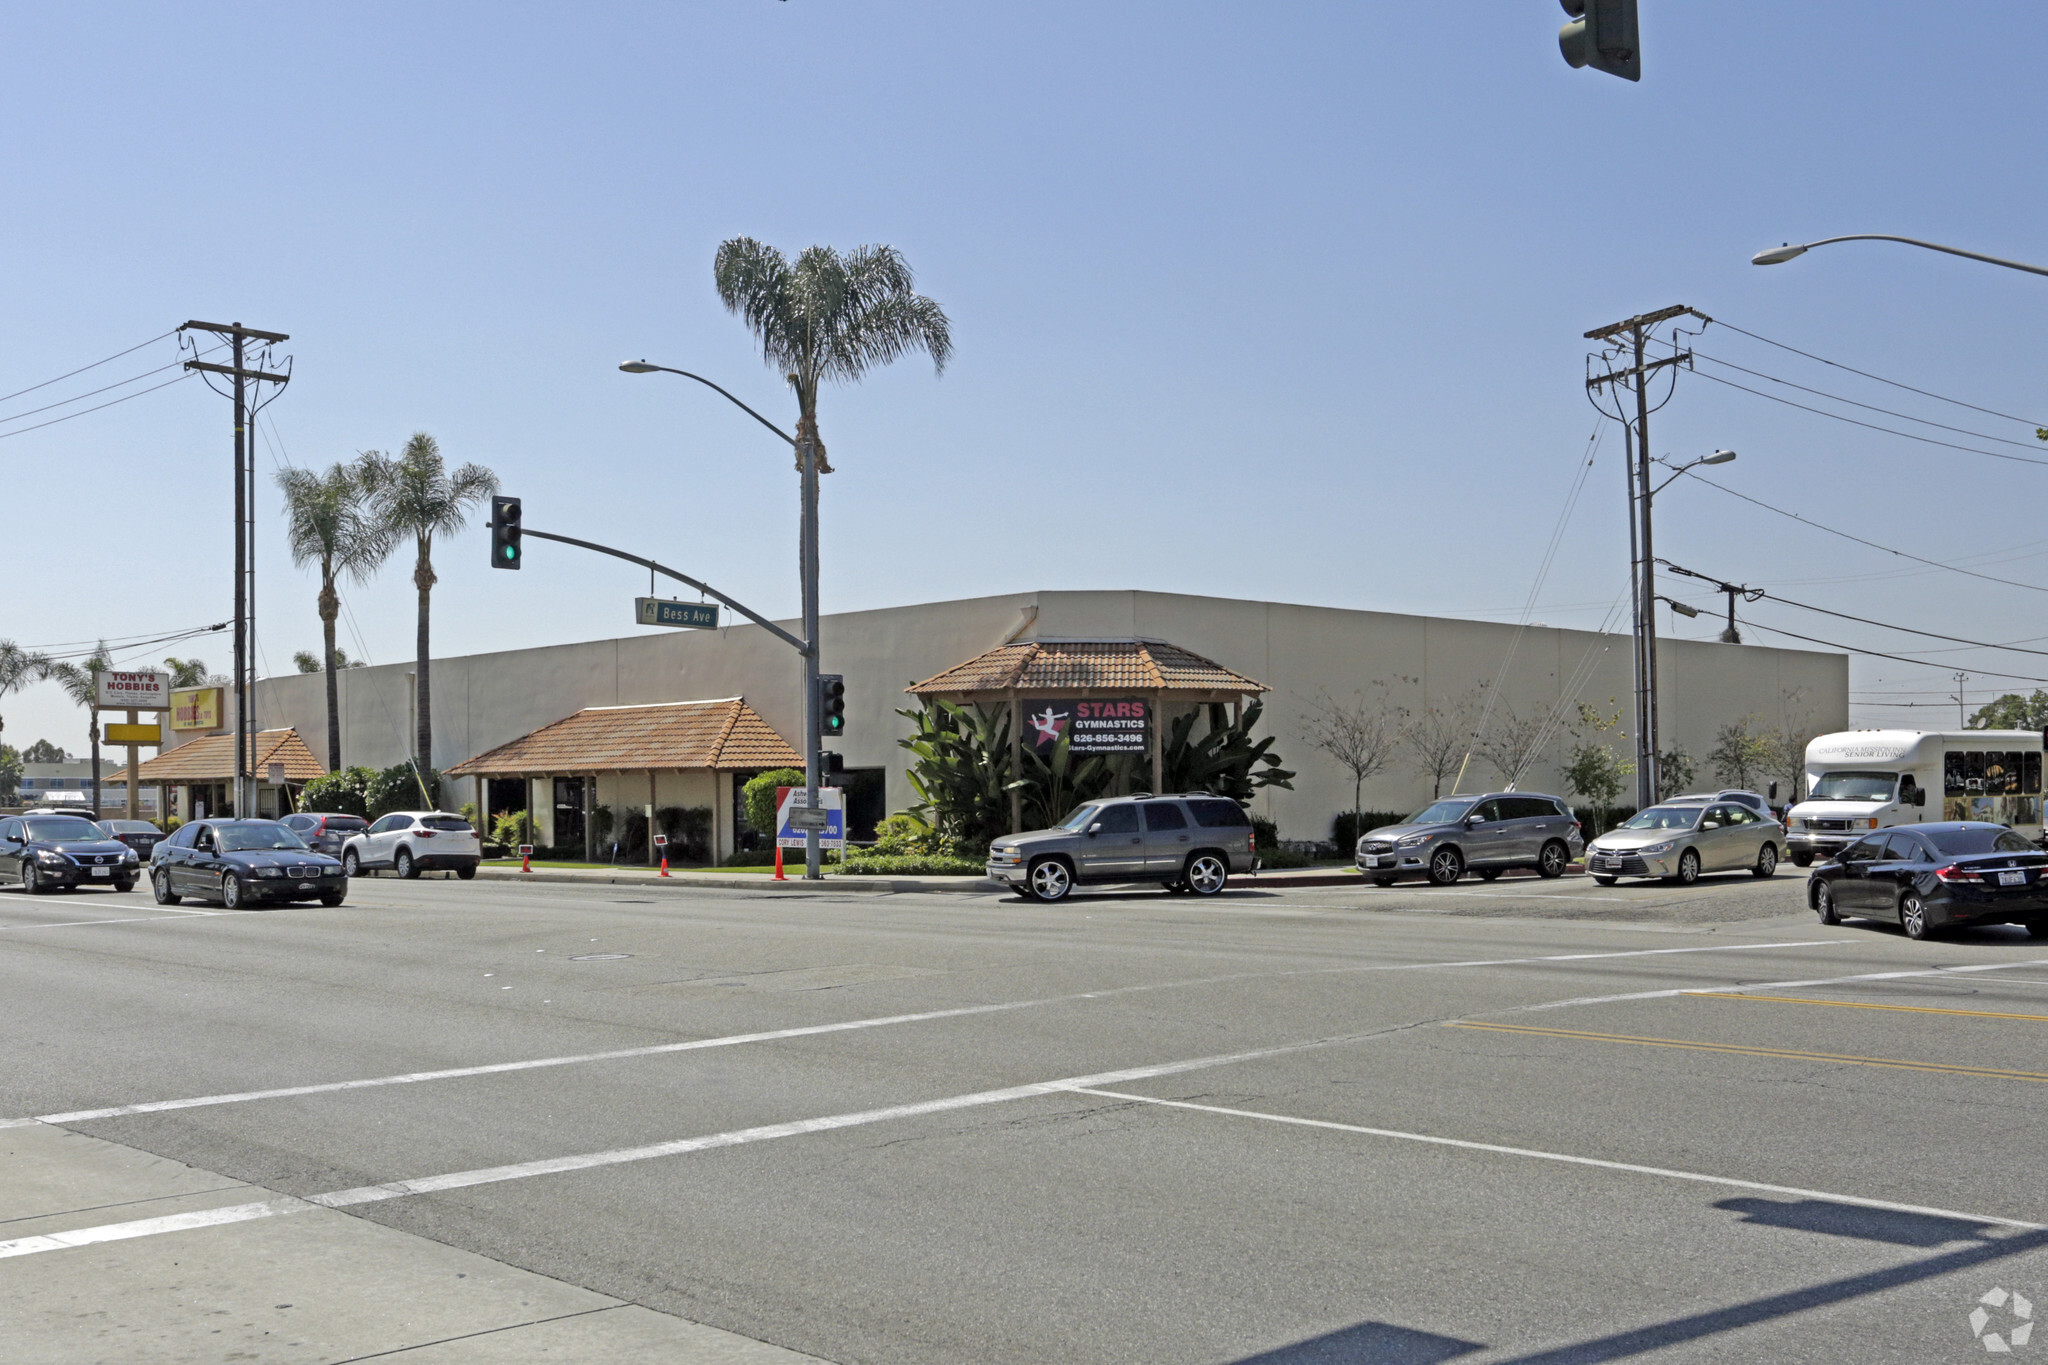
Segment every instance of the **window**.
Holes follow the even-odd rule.
[[[1187,821],[1177,802],[1163,801],[1144,802],[1145,822],[1148,831],[1160,831],[1187,829]]]
[[[1078,809],[1061,822],[1059,827],[1074,832],[1084,832],[1093,822],[1099,807],[1088,805]]]
[[[2023,757],[2021,790],[2024,795],[2040,795],[2042,788],[2042,753],[2030,750],[2024,752]]]
[[[1718,829],[1734,823],[1730,815],[1730,808],[1726,806],[1712,806],[1703,813],[1698,827],[1702,830]]]
[[[1473,810],[1468,818],[1480,822],[1494,822],[1501,819],[1501,802],[1493,799],[1480,804]]]
[[[21,834],[21,826],[18,820],[8,820],[0,823],[0,840],[13,841],[19,841]]]
[[[1887,844],[1890,860],[1915,863],[1929,860],[1924,847],[1913,834],[1895,833],[1888,837]]]
[[[1939,830],[1928,836],[1939,854],[1946,856],[1963,856],[1995,852],[2039,852],[2035,846],[2009,830],[1979,827],[1956,830]]]
[[[25,821],[24,826],[31,840],[71,841],[104,840],[107,834],[94,823],[78,817],[62,816],[37,818]]]
[[[1455,798],[1436,802],[1410,817],[1405,823],[1412,825],[1447,824],[1461,820],[1471,808],[1470,798]]]
[[[1638,813],[1619,827],[1627,829],[1684,830],[1693,829],[1701,814],[1700,808],[1690,806],[1660,805]]]
[[[369,828],[368,833],[378,834],[392,831],[409,822],[408,816],[394,814],[383,817]]]
[[[1891,801],[1897,780],[1896,774],[1888,772],[1860,771],[1826,772],[1814,785],[1809,799],[1823,801],[1831,800],[1867,802]]]
[[[1139,828],[1137,807],[1131,803],[1108,804],[1098,809],[1096,821],[1100,826],[1100,832],[1107,834],[1126,834],[1137,833]]]
[[[1859,861],[1868,862],[1882,859],[1885,855],[1885,846],[1886,840],[1884,836],[1874,836],[1862,840],[1845,850],[1840,857],[1841,862]]]
[[[1250,817],[1235,801],[1224,799],[1192,800],[1187,803],[1189,809],[1198,825],[1205,828],[1241,828],[1250,826]]]
[[[420,828],[451,832],[473,832],[469,822],[457,816],[422,817],[418,822]]]
[[[322,826],[325,830],[346,833],[361,831],[368,829],[368,822],[360,817],[345,815],[330,815],[325,817]]]

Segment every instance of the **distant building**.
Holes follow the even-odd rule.
[[[92,764],[88,761],[80,760],[57,764],[43,763],[24,764],[17,801],[21,807],[72,805],[96,809],[103,809],[92,789]],[[103,755],[101,791],[105,799],[118,804],[124,797],[125,789],[117,789],[107,779],[117,766]],[[154,793],[143,795],[143,804],[153,806]]]

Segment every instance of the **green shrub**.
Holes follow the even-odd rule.
[[[624,861],[643,862],[648,861],[649,837],[649,822],[644,810],[628,809],[620,839],[619,858]]]
[[[1261,856],[1278,850],[1277,825],[1272,821],[1255,814],[1250,816],[1256,850]]]
[[[747,782],[743,788],[743,799],[749,825],[755,832],[772,839],[775,835],[777,810],[776,791],[778,787],[800,787],[805,785],[805,775],[802,771],[784,768],[763,773]]]
[[[417,770],[412,762],[406,760],[374,774],[367,784],[365,817],[373,820],[396,811],[435,809],[437,805],[440,781],[438,773],[431,769]]]
[[[668,855],[672,861],[708,862],[713,813],[710,807],[685,808],[671,806],[658,809],[656,815],[658,830],[668,838]]]
[[[334,814],[345,814],[368,818],[369,808],[369,788],[379,774],[365,766],[358,765],[342,769],[311,781],[301,791],[299,806],[304,811]]]
[[[762,849],[737,851],[723,860],[722,866],[743,867],[770,866],[775,862],[775,849],[771,847]]]
[[[1263,870],[1279,870],[1305,868],[1312,865],[1312,859],[1306,854],[1276,847],[1267,848],[1263,844],[1259,856]]]
[[[591,834],[591,847],[598,860],[608,860],[611,854],[612,835],[615,823],[615,813],[610,807],[596,806],[589,814],[588,821]],[[582,850],[576,856],[583,857]]]
[[[857,851],[843,860],[839,872],[845,875],[948,876],[978,876],[984,873],[983,863],[957,856],[908,854],[892,855]]]
[[[523,841],[522,837],[525,833],[524,825],[527,815],[525,809],[503,813],[493,818],[490,834],[493,841],[511,848],[517,848]]]

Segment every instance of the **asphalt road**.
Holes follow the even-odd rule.
[[[1675,888],[1584,880],[1230,893],[1210,902],[1149,892],[1085,894],[1052,908],[993,896],[756,893],[368,879],[341,909],[161,910],[138,894],[0,895],[0,990],[8,1022],[0,1101],[0,1359],[22,1360],[950,1362],[1927,1361],[1982,1358],[1984,1332],[2033,1350],[2027,1316],[2048,1291],[2048,1197],[2036,1148],[2048,1077],[2048,947],[2004,927],[1921,944],[1868,922],[1820,927],[1794,875]]]

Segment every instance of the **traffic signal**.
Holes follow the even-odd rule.
[[[817,678],[818,698],[818,733],[822,738],[840,737],[845,731],[845,689],[843,675],[821,675]]]
[[[1559,43],[1565,59],[1574,69],[1587,66],[1633,81],[1640,81],[1641,71],[1638,32],[1637,0],[1559,0],[1571,20],[1560,28]]]
[[[491,563],[494,568],[516,570],[520,568],[522,555],[521,501],[518,497],[493,496],[490,526],[492,531]]]
[[[822,779],[831,779],[843,776],[845,768],[843,754],[830,750],[821,750],[820,755],[820,774]]]

